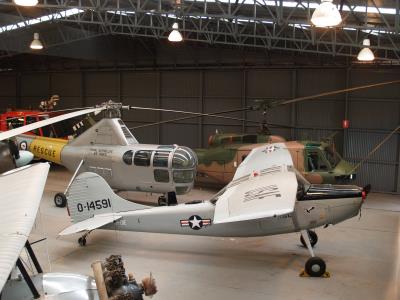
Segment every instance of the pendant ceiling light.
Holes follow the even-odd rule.
[[[36,6],[38,4],[38,0],[14,0],[14,2],[16,5],[23,6]]]
[[[173,23],[172,29],[173,29],[170,33],[168,37],[168,40],[171,42],[181,42],[183,39],[181,33],[178,31],[179,27],[177,22]]]
[[[374,59],[374,55],[370,48],[370,40],[368,39],[364,39],[363,42],[363,46],[364,46],[360,51],[357,57],[358,60],[361,61],[373,61]]]
[[[34,33],[34,38],[30,45],[30,48],[34,50],[39,50],[43,49],[43,45],[39,39],[39,33]]]
[[[315,26],[320,27],[329,27],[336,26],[341,23],[342,19],[340,13],[337,8],[332,2],[332,0],[322,0],[320,5],[316,8],[312,16],[311,21]]]

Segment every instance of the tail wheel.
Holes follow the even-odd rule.
[[[66,195],[65,197],[64,193],[57,193],[54,197],[54,202],[57,207],[65,207],[67,202]]]
[[[326,263],[321,258],[317,257],[312,257],[308,259],[305,265],[305,270],[308,275],[312,277],[320,277],[324,275],[326,271]]]
[[[317,244],[318,240],[318,237],[315,231],[307,230],[311,246],[313,247]],[[303,246],[306,247],[307,247],[307,246],[304,239],[303,238],[302,234],[300,237],[300,240]]]
[[[80,237],[78,240],[79,245],[83,247],[86,246],[86,238],[84,237]]]

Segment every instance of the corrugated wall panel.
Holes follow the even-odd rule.
[[[393,101],[386,101],[378,99],[375,101],[350,100],[349,111],[351,127],[367,129],[385,129],[392,130],[396,128],[399,124],[400,97],[399,100],[395,102]]]
[[[121,95],[124,96],[144,98],[148,97],[152,98],[156,98],[158,93],[157,89],[158,85],[157,81],[158,77],[157,72],[121,72]]]
[[[16,87],[16,75],[12,74],[1,74],[0,77],[0,110],[4,110],[8,108],[15,108],[17,104],[16,93],[17,92]]]
[[[395,134],[365,162],[361,166],[357,171],[357,183],[360,185],[365,185],[370,183],[375,191],[381,191],[394,192],[397,183],[395,170],[398,168],[398,150],[399,137]],[[365,130],[349,130],[347,141],[344,151],[344,157],[355,164],[361,161],[385,138],[388,133],[386,132],[373,132]]]
[[[98,97],[99,100],[103,99],[103,102],[111,99],[118,100],[116,99],[119,94],[119,85],[118,72],[88,72],[84,74],[84,82],[85,96],[92,97]]]
[[[339,68],[335,69],[315,68],[291,69],[202,70],[106,71],[96,71],[53,73],[30,73],[22,74],[20,96],[22,105],[36,108],[40,100],[48,98],[50,94],[59,93],[61,98],[60,107],[72,107],[98,104],[110,99],[120,100],[126,104],[139,106],[168,108],[182,110],[212,112],[240,108],[244,105],[251,105],[253,99],[264,98],[271,100],[288,99],[299,96],[306,96],[334,90],[353,86],[399,79],[399,70],[391,69],[384,70],[361,68]],[[287,138],[319,140],[328,136],[337,128],[339,132],[336,141],[339,149],[343,146],[346,157],[355,161],[364,155],[390,131],[400,123],[400,84],[332,96],[293,105],[279,107],[268,110],[266,119],[272,123],[298,126],[295,130],[288,128],[271,128],[272,133],[283,135]],[[204,117],[174,124],[162,125],[134,130],[134,134],[144,143],[177,143],[196,147],[207,144],[208,136],[218,129],[223,132],[257,132],[258,124],[247,123]],[[398,182],[399,139],[393,138],[374,156],[373,160],[360,169],[357,183],[361,185],[371,182],[376,190],[391,191],[395,189],[394,182]],[[138,125],[181,116],[177,114],[169,114],[156,112],[131,111],[123,113],[123,117],[131,128]],[[0,107],[7,105],[6,102],[16,103],[16,75],[2,74],[0,78]],[[262,111],[252,111],[244,113],[240,112],[226,115],[241,118],[246,115],[247,120],[262,121]],[[350,127],[345,138],[340,127],[345,115],[350,121]]]

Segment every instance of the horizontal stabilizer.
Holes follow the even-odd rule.
[[[58,234],[62,236],[73,234],[85,231],[90,231],[101,227],[121,219],[122,216],[114,215],[116,214],[113,214],[109,215],[95,215],[94,217],[90,218],[78,223],[76,223],[68,227]]]

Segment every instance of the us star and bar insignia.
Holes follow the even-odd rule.
[[[199,230],[204,227],[207,226],[211,225],[211,219],[203,219],[199,216],[198,215],[194,215],[190,217],[186,220],[180,220],[180,223],[181,227],[189,227],[194,230]]]

